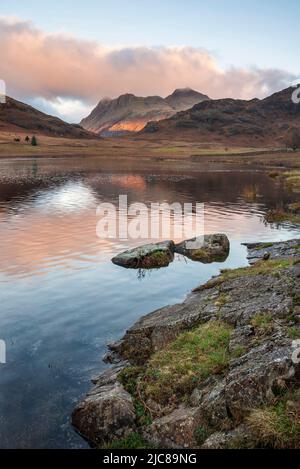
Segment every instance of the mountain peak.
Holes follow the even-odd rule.
[[[158,121],[170,117],[179,111],[185,110],[192,107],[196,104],[210,98],[189,88],[182,88],[174,91],[173,94],[164,99],[159,96],[138,97],[131,93],[126,93],[121,95],[115,99],[102,99],[88,117],[82,120],[81,125],[86,129],[104,135],[113,135],[128,132],[135,132],[144,128],[149,121]]]
[[[198,92],[189,87],[185,87],[183,88],[179,88],[175,89],[171,95],[171,96],[173,95],[180,94],[184,94],[192,92],[194,93],[198,93]]]
[[[180,88],[176,89],[173,93],[165,98],[169,105],[178,112],[179,111],[184,111],[203,101],[211,99],[206,95],[203,94],[188,87],[184,88]]]

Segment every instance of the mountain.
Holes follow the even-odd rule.
[[[165,98],[165,101],[177,112],[186,110],[203,101],[211,99],[208,96],[198,92],[189,88],[184,88],[180,89],[177,89],[170,95]]]
[[[177,90],[165,99],[158,96],[142,97],[138,97],[132,94],[124,94],[115,99],[106,98],[101,100],[89,116],[82,120],[80,125],[87,130],[104,135],[113,135],[131,132],[136,132],[142,130],[149,121],[158,121],[173,116],[176,112],[187,109],[197,103],[209,98],[207,96],[187,88]]]
[[[0,131],[24,132],[42,134],[50,136],[74,138],[95,138],[95,135],[87,131],[77,124],[69,124],[58,118],[51,116],[39,111],[33,107],[6,96],[6,103],[0,104]]]
[[[300,127],[300,105],[292,102],[292,94],[295,88],[291,87],[261,100],[255,99],[249,101],[232,99],[206,100],[185,111],[180,112],[170,118],[156,122],[149,122],[142,133],[154,134],[156,138],[161,137],[173,138],[175,136],[192,138],[202,142],[236,143],[242,145],[258,146],[265,145],[277,146],[282,144],[288,131],[292,127]]]

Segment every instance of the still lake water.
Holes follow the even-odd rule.
[[[300,236],[300,228],[287,224],[281,228],[264,223],[263,217],[268,209],[292,200],[291,195],[260,170],[229,170],[195,169],[191,171],[158,169],[152,170],[125,168],[102,167],[100,162],[81,160],[0,160],[0,339],[5,340],[7,347],[7,363],[0,366],[0,448],[84,448],[88,446],[70,427],[70,414],[76,403],[90,387],[90,379],[105,367],[101,359],[106,350],[105,344],[122,336],[126,328],[142,315],[164,305],[181,301],[189,291],[218,273],[219,269],[247,265],[246,250],[240,243],[255,241],[277,241]],[[133,270],[126,270],[111,264],[111,257],[126,248],[147,242],[102,240],[96,236],[96,207],[101,202],[117,203],[119,194],[128,194],[128,202],[205,202],[205,233],[224,232],[230,237],[231,249],[227,262],[205,265],[179,257],[167,268],[147,272],[144,276]]]

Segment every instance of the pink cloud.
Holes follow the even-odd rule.
[[[184,47],[144,47],[108,48],[101,44],[60,34],[46,34],[30,23],[16,19],[0,18],[0,35],[1,49],[0,78],[6,81],[8,95],[27,100],[42,98],[51,102],[63,97],[95,104],[103,96],[114,97],[126,92],[130,92],[140,95],[167,95],[176,88],[187,86],[198,90],[214,98],[231,97],[247,99],[255,97],[262,97],[284,87],[296,77],[284,70],[268,69],[244,69],[238,68],[222,69],[210,53],[200,48]]]

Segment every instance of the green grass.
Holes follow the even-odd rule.
[[[249,276],[264,275],[271,274],[278,275],[283,270],[295,264],[298,260],[286,259],[271,259],[267,261],[261,260],[252,265],[248,267],[244,267],[235,269],[227,269],[221,270],[221,275],[210,280],[205,284],[193,290],[195,291],[200,290],[209,289],[222,284],[227,281]]]
[[[200,447],[205,441],[208,437],[209,436],[209,432],[205,428],[200,426],[201,427],[197,427],[195,431],[195,438],[197,442],[197,443]]]
[[[232,350],[231,355],[232,358],[239,358],[244,355],[247,351],[246,347],[242,346],[243,345],[238,345]]]
[[[259,261],[251,266],[243,268],[233,269],[226,269],[221,271],[221,276],[223,280],[227,280],[247,276],[252,276],[262,274],[267,274],[277,272],[281,270],[289,267],[293,265],[294,261],[290,259],[275,259],[273,260],[263,261]]]
[[[224,293],[220,293],[219,297],[218,298],[215,302],[214,305],[220,308],[225,305],[227,304],[230,299],[230,295]]]
[[[271,242],[268,243],[262,243],[258,245],[253,249],[256,250],[261,250],[269,248],[273,246],[275,244]]]
[[[254,327],[264,331],[267,331],[271,329],[272,327],[272,315],[270,314],[264,314],[258,313],[252,318],[251,323]]]
[[[246,421],[256,439],[256,444],[262,447],[278,449],[290,449],[299,448],[300,444],[300,390],[298,390],[287,394],[283,397],[275,404],[262,409],[254,410]]]
[[[291,339],[300,339],[300,327],[295,327],[289,327],[287,331],[288,335]]]
[[[159,250],[156,251],[143,257],[140,262],[140,266],[143,268],[153,268],[158,267],[156,268],[167,266],[172,260],[170,256],[167,252]]]
[[[200,249],[193,250],[192,253],[193,258],[197,258],[202,259],[209,260],[211,257],[207,251],[207,250],[199,248]]]
[[[105,444],[102,448],[103,449],[151,449],[151,446],[137,433],[131,433],[128,437],[113,441],[113,442]]]
[[[148,425],[152,424],[152,418],[148,410],[145,405],[141,400],[138,390],[138,381],[139,377],[143,375],[144,369],[143,367],[131,366],[125,368],[119,373],[118,378],[123,385],[126,391],[128,391],[133,397],[133,402],[137,419],[137,423],[139,426]]]
[[[171,399],[181,400],[188,394],[203,380],[212,374],[222,372],[228,365],[230,358],[228,347],[232,328],[224,323],[217,321],[213,321],[197,327],[191,331],[180,334],[176,339],[163,350],[156,353],[151,357],[144,373],[140,379],[140,388],[145,400],[152,399],[161,404],[167,404]]]

